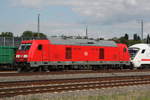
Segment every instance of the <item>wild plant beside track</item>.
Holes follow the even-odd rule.
[[[107,96],[72,96],[66,97],[68,96],[64,97],[59,97],[51,98],[43,99],[33,98],[30,100],[150,100],[150,94],[149,96],[150,91],[144,92],[140,92],[136,91],[138,92],[134,92],[130,93],[132,92],[124,94],[119,94]]]

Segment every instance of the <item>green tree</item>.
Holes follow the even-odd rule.
[[[146,40],[146,43],[150,43],[150,37],[148,33]]]
[[[47,37],[44,33],[40,33],[29,31],[24,31],[22,35],[22,37],[26,37],[39,38],[47,38]]]
[[[13,33],[11,32],[2,32],[0,35],[0,37],[13,37]]]
[[[134,40],[141,40],[140,36],[139,36],[136,34],[134,34],[133,37]]]
[[[128,34],[126,33],[124,37],[127,41],[129,38]]]
[[[124,44],[128,45],[128,40],[124,37],[120,37],[119,42]]]
[[[139,37],[138,35],[137,40],[141,40],[140,35]]]
[[[24,31],[22,35],[20,36],[25,37],[33,37],[33,32],[31,31]]]
[[[133,40],[138,40],[138,38],[137,34],[134,34],[133,36]]]
[[[47,36],[43,33],[38,33],[34,32],[33,35],[33,37],[38,38],[47,38]]]

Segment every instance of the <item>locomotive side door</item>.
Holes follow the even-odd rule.
[[[48,62],[49,58],[49,56],[50,52],[48,51],[50,51],[49,48],[50,46],[48,44],[44,44],[43,46],[42,55],[42,61],[44,62]]]
[[[35,55],[38,55],[37,58],[34,59],[38,59],[39,62],[42,62],[43,60],[43,45],[41,44],[39,44],[37,48],[39,50],[35,53],[38,53]]]

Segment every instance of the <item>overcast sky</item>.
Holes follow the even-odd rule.
[[[140,33],[140,20],[143,19],[144,21],[144,33],[145,37],[149,32],[150,34],[150,1],[148,0],[0,0],[0,32],[12,32],[16,34],[14,35],[22,35],[20,34],[24,31],[29,30],[36,32],[37,30],[37,14],[40,13],[41,22],[41,32],[45,33],[49,36],[54,35],[85,35],[85,27],[88,26],[88,32],[90,37],[100,37],[109,38],[123,36],[125,32],[126,33],[127,33],[131,36],[135,33],[141,34]]]

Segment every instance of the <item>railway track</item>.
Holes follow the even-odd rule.
[[[71,70],[59,71],[45,72],[31,72],[23,73],[19,73],[16,71],[17,72],[13,71],[0,71],[0,77],[4,77],[17,76],[26,76],[41,75],[56,75],[71,74],[81,74],[96,73],[116,73],[125,72],[123,73],[128,72],[150,72],[150,69],[141,69],[143,70],[138,69],[136,70],[95,70],[97,71],[93,70]]]
[[[127,76],[113,77],[109,77],[91,78],[86,78],[68,79],[63,79],[45,80],[28,81],[4,82],[0,82],[0,96],[1,98],[6,97],[21,95],[33,94],[40,93],[45,93],[62,92],[72,91],[81,90],[98,89],[105,88],[109,88],[123,86],[141,85],[144,84],[150,84],[150,76],[148,75],[144,75],[142,76]]]

